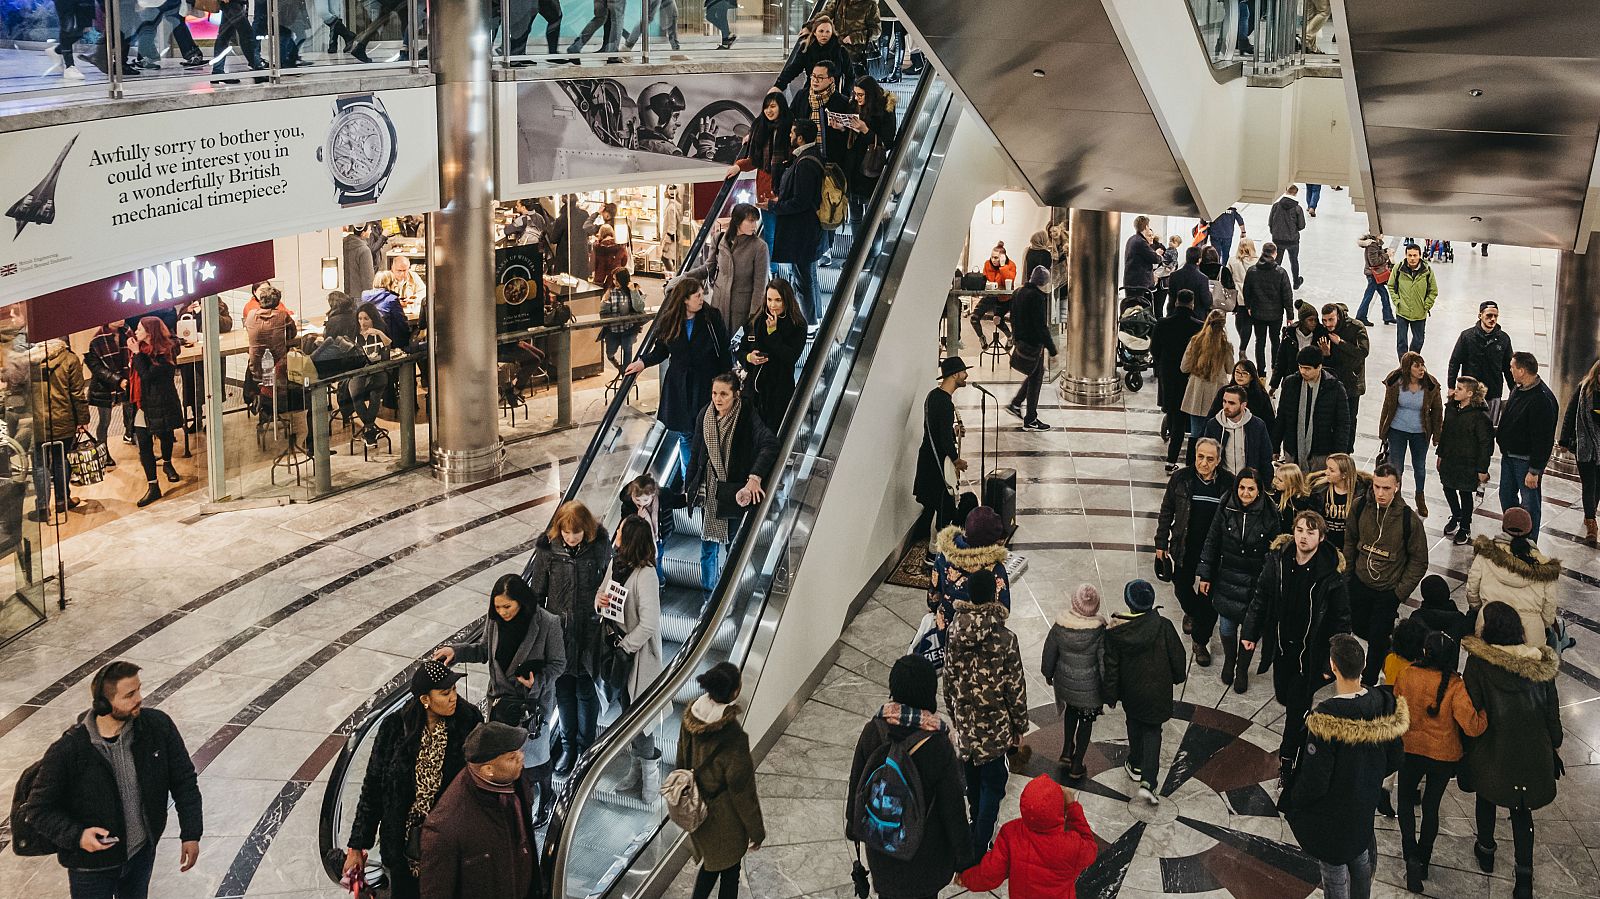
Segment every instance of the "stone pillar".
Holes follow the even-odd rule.
[[[1600,355],[1600,234],[1593,234],[1587,253],[1561,252],[1558,261],[1550,359],[1541,359],[1541,374],[1554,392],[1564,414],[1572,392]],[[1570,455],[1559,450],[1551,466],[1570,474],[1577,474]]]
[[[1060,391],[1062,400],[1085,405],[1108,405],[1121,401],[1121,384],[1116,368],[1117,286],[1120,280],[1119,263],[1120,212],[1071,209],[1069,216],[1070,242],[1068,253],[1068,277],[1069,303],[1063,347],[1064,357]]]
[[[442,210],[429,215],[430,342],[434,372],[430,405],[434,424],[432,464],[436,476],[450,484],[482,480],[497,472],[502,452],[497,411],[492,219],[494,191],[491,60],[485,6],[480,0],[437,0],[428,18],[430,66],[436,78]]]

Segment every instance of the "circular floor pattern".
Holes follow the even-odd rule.
[[[1081,782],[1068,781],[1058,760],[1064,731],[1053,705],[1035,709],[1029,715],[1040,726],[1024,740],[1034,750],[1026,774],[1046,774],[1076,790],[1101,845],[1097,859],[1078,881],[1078,895],[1087,899],[1113,899],[1124,887],[1167,894],[1203,894],[1221,891],[1239,899],[1305,899],[1319,884],[1318,864],[1296,847],[1275,806],[1278,755],[1243,736],[1252,725],[1248,719],[1208,707],[1178,701],[1164,729],[1159,806],[1152,808],[1135,796],[1136,788],[1121,769],[1128,752],[1122,715],[1114,711],[1099,718],[1085,765],[1090,775]]]

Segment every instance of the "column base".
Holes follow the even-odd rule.
[[[1122,382],[1117,376],[1105,377],[1083,377],[1065,374],[1060,377],[1059,395],[1064,401],[1089,406],[1099,406],[1116,404],[1122,401]]]
[[[434,448],[432,455],[432,470],[435,477],[449,487],[485,480],[499,473],[504,452],[503,443],[498,439],[490,446],[467,450],[453,450]]]

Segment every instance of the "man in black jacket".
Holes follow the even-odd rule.
[[[1171,312],[1159,321],[1153,331],[1151,347],[1158,384],[1158,403],[1165,414],[1163,428],[1168,439],[1167,474],[1173,474],[1178,470],[1177,459],[1189,426],[1188,415],[1181,407],[1189,376],[1181,370],[1182,359],[1189,342],[1201,329],[1203,323],[1194,315],[1192,294],[1186,290],[1177,292]]]
[[[74,898],[111,896],[143,899],[147,894],[157,846],[167,822],[169,795],[178,812],[180,828],[180,872],[186,872],[196,863],[203,826],[202,805],[196,773],[185,745],[170,717],[160,711],[143,709],[138,665],[118,660],[102,668],[92,681],[93,706],[46,751],[23,812],[31,825],[58,847],[57,859],[68,871],[69,891]]]
[[[1557,425],[1560,421],[1558,400],[1538,375],[1539,363],[1532,353],[1516,352],[1510,359],[1510,375],[1515,386],[1505,403],[1496,436],[1502,455],[1499,493],[1503,511],[1519,505],[1529,513],[1533,525],[1528,539],[1536,540],[1539,534],[1542,506],[1542,476],[1553,450]]]
[[[1297,361],[1298,372],[1284,380],[1273,430],[1274,444],[1306,473],[1324,469],[1327,455],[1336,452],[1350,452],[1353,441],[1353,425],[1349,417],[1349,404],[1342,384],[1336,378],[1325,375],[1322,351],[1315,346],[1301,349]]]
[[[823,161],[818,129],[814,121],[802,118],[794,122],[792,130],[793,161],[783,173],[776,198],[770,202],[766,213],[775,217],[775,229],[770,259],[773,264],[787,264],[806,319],[815,326],[822,318],[817,280],[817,262],[822,252],[825,235],[817,214],[821,205],[824,182]]]
[[[1192,246],[1186,250],[1185,264],[1174,272],[1169,279],[1169,291],[1175,295],[1179,290],[1188,289],[1193,293],[1194,314],[1203,320],[1212,308],[1210,281],[1199,267],[1202,251],[1202,247]]]
[[[1258,371],[1266,371],[1266,350],[1272,334],[1280,324],[1288,324],[1294,307],[1294,296],[1288,273],[1278,263],[1276,246],[1270,242],[1262,246],[1260,260],[1246,272],[1242,292],[1242,298],[1254,331],[1256,346],[1256,359]],[[1241,335],[1240,351],[1243,356],[1246,341],[1245,335]]]
[[[1449,359],[1447,385],[1454,385],[1459,375],[1473,376],[1484,385],[1491,408],[1491,418],[1500,401],[1507,383],[1513,380],[1510,368],[1514,350],[1509,334],[1498,325],[1499,309],[1496,301],[1488,300],[1480,303],[1478,322],[1461,333]]]
[[[1299,352],[1310,345],[1319,348],[1332,347],[1326,327],[1322,326],[1315,308],[1307,304],[1299,304],[1297,314],[1297,324],[1284,328],[1275,356],[1270,385],[1273,391],[1277,390],[1284,379],[1296,372]]]
[[[1218,616],[1208,598],[1195,594],[1195,581],[1206,536],[1222,503],[1233,490],[1234,475],[1220,468],[1221,446],[1214,438],[1202,438],[1196,441],[1193,466],[1179,471],[1170,480],[1162,501],[1155,538],[1157,560],[1171,559],[1174,591],[1184,612],[1183,631],[1193,637],[1196,664],[1206,668],[1211,662],[1209,642]]]
[[[1293,289],[1299,289],[1303,283],[1300,273],[1299,253],[1300,233],[1308,226],[1304,210],[1297,199],[1298,185],[1289,184],[1283,196],[1271,207],[1269,214],[1269,229],[1272,240],[1294,271]]]
[[[1037,414],[1038,400],[1047,363],[1045,353],[1052,357],[1057,356],[1057,348],[1050,331],[1048,319],[1049,298],[1044,289],[1049,284],[1050,274],[1045,266],[1037,266],[1030,274],[1028,282],[1015,292],[1010,303],[1013,330],[1013,366],[1025,376],[1016,394],[1006,408],[1012,415],[1022,419],[1024,430],[1049,431],[1051,426],[1039,420]]]
[[[947,482],[946,466],[951,465],[957,473],[966,470],[967,463],[959,454],[960,427],[953,401],[954,392],[966,384],[968,367],[959,356],[950,356],[941,361],[939,385],[928,393],[923,405],[923,433],[919,448],[913,495],[923,509],[913,528],[913,539],[926,539],[930,565],[934,543],[933,536],[953,521],[957,512],[953,484]]]
[[[1134,234],[1125,242],[1123,286],[1130,288],[1142,288],[1152,292],[1155,285],[1154,267],[1163,261],[1164,250],[1149,227],[1149,217],[1140,215],[1134,221]],[[1155,313],[1161,314],[1158,308]]]

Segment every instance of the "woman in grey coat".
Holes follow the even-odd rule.
[[[1051,627],[1044,646],[1042,670],[1046,680],[1054,688],[1058,709],[1063,717],[1064,737],[1060,760],[1068,769],[1068,777],[1079,780],[1088,775],[1083,761],[1091,738],[1094,720],[1100,715],[1103,704],[1104,640],[1107,622],[1100,612],[1100,597],[1095,587],[1084,583],[1074,593],[1070,606]]]
[[[574,500],[561,504],[546,531],[537,540],[527,580],[533,596],[561,621],[566,653],[566,670],[554,683],[562,728],[554,737],[560,744],[556,751],[555,772],[566,775],[580,754],[594,742],[601,705],[595,685],[603,658],[604,638],[595,599],[604,587],[611,556],[611,544],[608,534],[583,503]]]
[[[622,659],[628,668],[619,683],[622,714],[630,708],[663,670],[660,625],[659,583],[655,571],[656,547],[653,528],[647,520],[632,514],[621,522],[608,579],[621,585],[627,593],[621,611],[622,621],[607,616],[606,635],[610,651]],[[614,789],[617,793],[633,794],[647,800],[660,791],[661,770],[658,761],[662,755],[655,744],[652,731],[645,728],[632,742],[632,761],[628,772]],[[605,596],[597,597],[597,607],[605,618]]]
[[[556,616],[542,608],[538,598],[519,575],[507,574],[498,579],[491,592],[491,604],[480,635],[475,641],[453,644],[439,649],[432,658],[448,666],[457,663],[487,663],[489,678],[487,695],[488,719],[526,728],[530,736],[524,748],[524,782],[539,789],[538,817],[540,824],[547,820],[553,795],[549,719],[554,702],[556,681],[568,667],[562,625]]]
[[[753,310],[763,308],[770,271],[770,249],[761,236],[761,211],[753,205],[741,202],[733,207],[729,224],[712,248],[711,262],[684,274],[703,282],[709,289],[709,304],[718,310],[732,328],[747,323]]]

